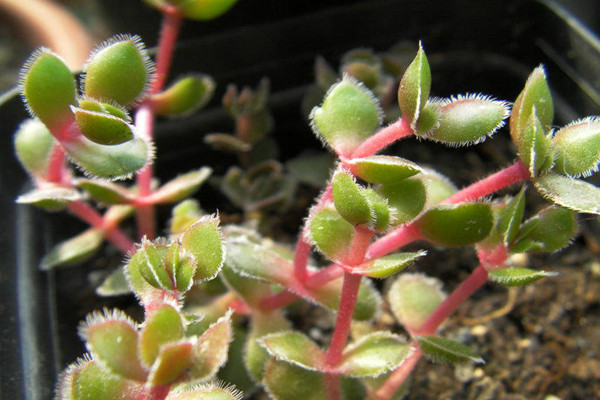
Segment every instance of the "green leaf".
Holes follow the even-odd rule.
[[[117,310],[110,311],[105,309],[103,313],[96,312],[88,315],[85,322],[80,328],[80,336],[85,340],[89,351],[93,353],[101,363],[114,373],[123,377],[139,381],[145,381],[147,373],[140,363],[137,351],[137,344],[138,338],[137,327],[133,321],[123,313]]]
[[[525,187],[523,187],[517,195],[508,202],[501,212],[498,221],[498,231],[502,236],[504,246],[508,247],[514,241],[518,234],[520,225],[523,218],[525,207]]]
[[[90,98],[107,101],[114,101],[121,105],[126,106],[141,99],[145,94],[148,88],[154,68],[153,64],[147,54],[143,44],[138,36],[117,35],[97,47],[93,52],[85,65],[82,91]]]
[[[405,273],[395,280],[390,287],[387,295],[392,312],[398,321],[410,329],[419,329],[427,319],[440,304],[445,300],[446,296],[442,289],[442,283],[437,279],[426,276],[422,274],[411,274]]]
[[[132,293],[132,291],[128,284],[126,276],[123,268],[117,268],[106,277],[100,286],[96,288],[96,294],[103,297],[118,296]]]
[[[126,121],[122,119],[106,113],[85,110],[81,108],[72,107],[78,127],[82,134],[90,140],[95,143],[103,145],[117,145],[128,141],[134,139],[133,126]]]
[[[41,270],[49,270],[57,267],[73,265],[89,259],[99,250],[104,240],[103,233],[99,230],[92,228],[72,238],[57,244],[49,253],[45,255],[40,264]]]
[[[437,245],[446,246],[464,246],[476,243],[486,238],[492,229],[494,222],[493,214],[489,205],[485,203],[464,203],[455,205],[441,205],[432,208],[428,211],[416,222],[416,226],[420,234],[427,240]]]
[[[144,323],[142,330],[140,331],[138,343],[140,357],[143,363],[148,367],[152,366],[160,352],[161,347],[168,343],[176,342],[183,338],[184,334],[184,328],[182,318],[179,312],[171,305],[165,304],[149,315]]]
[[[423,179],[415,177],[401,180],[397,182],[391,182],[380,185],[376,190],[380,195],[387,199],[389,205],[392,209],[393,218],[391,222],[395,225],[399,225],[410,221],[419,215],[425,206],[427,197],[426,190],[426,186]]]
[[[432,206],[436,205],[452,195],[458,190],[454,184],[445,176],[431,169],[426,169],[419,177],[424,183],[426,190],[427,205]]]
[[[69,107],[75,103],[76,97],[76,87],[71,71],[60,57],[47,48],[40,48],[31,55],[24,65],[20,72],[20,91],[27,108],[32,116],[40,119],[51,131],[61,129],[74,118]]]
[[[111,374],[100,367],[96,361],[85,358],[77,361],[69,366],[60,378],[56,395],[56,399],[61,400],[132,400],[136,397],[137,388],[130,382],[117,375]]]
[[[375,278],[386,278],[403,270],[414,263],[418,259],[426,254],[426,251],[418,251],[420,252],[404,253],[397,253],[385,256],[368,262],[352,268],[352,273],[359,274]]]
[[[40,120],[28,119],[19,125],[14,137],[14,144],[15,152],[20,162],[27,172],[35,177],[42,178],[46,175],[50,157],[55,140],[46,127]]]
[[[133,139],[118,145],[106,146],[95,143],[91,141],[83,136],[80,136],[68,141],[61,142],[68,154],[70,158],[87,176],[105,178],[114,180],[127,178],[150,162],[153,156],[153,148],[150,143],[139,137]]]
[[[218,17],[228,11],[238,0],[177,0],[176,3],[177,10],[187,18],[203,21],[210,20]]]
[[[360,186],[356,183],[351,175],[343,171],[338,171],[334,176],[332,180],[332,190],[335,207],[339,213],[345,220],[354,225],[359,225],[368,223],[371,219],[371,211],[369,203],[364,195]]]
[[[571,176],[588,176],[596,172],[600,164],[600,118],[594,117],[590,117],[574,122],[562,128],[555,133],[552,139],[552,147],[556,153],[556,165],[555,169],[559,172]]]
[[[96,201],[106,204],[129,204],[135,199],[136,194],[122,186],[108,181],[85,179],[77,179],[74,183],[76,187],[78,187],[84,190]]]
[[[205,215],[196,199],[187,199],[176,205],[172,210],[172,214],[169,232],[174,235],[178,235],[182,233],[194,223],[200,219],[201,217]]]
[[[224,386],[219,383],[214,384],[201,384],[191,388],[183,392],[171,391],[165,400],[242,400],[244,394],[232,386]]]
[[[549,276],[555,276],[558,274],[550,272],[534,270],[526,268],[514,267],[495,269],[489,272],[489,278],[494,281],[504,286],[522,286]]]
[[[174,289],[174,284],[171,276],[165,265],[165,260],[168,249],[166,244],[158,243],[153,243],[146,240],[143,240],[140,248],[130,262],[131,265],[134,265],[146,282],[155,288],[169,291]]]
[[[420,348],[429,359],[438,362],[454,364],[469,361],[477,363],[484,363],[484,360],[462,343],[442,337],[434,336],[417,336]]]
[[[253,316],[250,322],[250,330],[245,347],[245,366],[250,376],[255,382],[259,383],[263,380],[265,367],[270,358],[266,350],[260,345],[258,340],[266,335],[291,329],[291,326],[284,316],[281,310],[276,310],[273,312],[264,313],[258,309],[253,311]]]
[[[252,144],[244,141],[233,135],[224,133],[212,133],[204,136],[203,141],[214,149],[231,153],[239,153],[248,152],[252,150]]]
[[[325,352],[307,336],[299,332],[293,331],[287,331],[267,335],[262,337],[259,342],[268,352],[271,356],[283,361],[296,365],[305,369],[317,371],[322,370],[325,360]]]
[[[237,326],[233,326],[233,342],[230,343],[226,364],[220,369],[217,376],[218,380],[228,382],[235,382],[236,388],[243,392],[252,393],[256,386],[254,382],[250,377],[249,374],[244,366],[246,356],[244,352],[245,343],[247,342],[248,331],[247,327]]]
[[[222,267],[225,256],[225,250],[219,226],[220,222],[218,216],[215,215],[202,218],[184,231],[180,239],[181,247],[192,255],[197,264],[195,278],[199,280],[211,280],[216,276]]]
[[[150,196],[144,200],[150,203],[155,204],[173,203],[180,201],[190,196],[197,191],[210,175],[213,170],[209,167],[202,167],[200,169],[183,174],[168,182],[153,192]]]
[[[169,275],[174,288],[181,293],[187,292],[192,287],[197,266],[194,257],[182,250],[180,244],[176,242],[170,244],[164,260],[164,267]]]
[[[267,364],[263,383],[268,394],[274,400],[322,400],[327,398],[325,388],[324,376],[321,372],[310,371],[288,363],[271,359]]]
[[[147,381],[147,386],[161,386],[171,384],[180,378],[189,366],[192,355],[192,351],[193,347],[192,343],[186,341],[177,343],[168,343],[162,346],[158,355],[150,371]]]
[[[394,183],[415,175],[422,171],[421,167],[414,163],[399,157],[380,155],[369,156],[369,157],[354,159],[350,160],[348,164],[355,175],[367,182],[374,183]]]
[[[553,173],[549,173],[534,181],[535,188],[547,199],[556,204],[580,213],[600,214],[600,189],[593,185],[584,181],[570,178]]]
[[[386,373],[376,378],[362,378],[361,381],[368,389],[368,393],[367,396],[363,396],[364,400],[379,400],[375,393],[382,387],[392,373]],[[408,392],[410,381],[410,379],[408,379],[390,396],[390,400],[400,400],[404,399]]]
[[[224,316],[220,318],[214,323],[199,337],[197,342],[193,346],[191,362],[187,374],[187,379],[192,380],[204,380],[213,377],[226,362],[229,349],[229,344],[233,339],[233,333],[231,323],[232,312],[228,311]]]
[[[318,188],[324,187],[330,176],[330,172],[333,168],[334,165],[332,156],[328,153],[323,153],[321,154],[303,154],[293,159],[289,160],[286,164],[286,168],[299,182]]]
[[[179,80],[164,91],[153,95],[151,99],[153,109],[158,115],[181,116],[188,115],[201,108],[208,102],[214,93],[215,83],[213,79],[207,75],[195,75],[185,77]]]
[[[48,211],[58,211],[64,209],[69,203],[81,200],[81,195],[75,189],[64,187],[46,187],[48,188],[35,189],[23,195],[19,196],[16,200],[17,203],[22,204],[30,204],[44,209]]]
[[[247,304],[252,308],[260,308],[260,302],[265,298],[273,294],[270,283],[266,282],[258,282],[257,279],[244,276],[237,272],[230,266],[228,261],[226,260],[221,272],[220,276],[226,286],[243,300]]]
[[[398,101],[402,114],[403,120],[410,124],[413,130],[416,128],[416,124],[419,119],[421,111],[425,105],[429,96],[431,85],[431,73],[429,64],[421,43],[419,43],[419,49],[415,58],[405,71],[400,83],[398,94]]]
[[[370,231],[380,232],[385,231],[393,221],[395,223],[393,212],[388,205],[387,199],[381,196],[374,190],[369,188],[363,190],[363,194],[368,202],[371,217],[367,227]]]
[[[410,346],[399,336],[386,332],[374,332],[349,345],[344,351],[342,360],[335,370],[345,375],[356,377],[375,377],[398,367],[408,355]]]
[[[536,177],[542,172],[552,167],[553,161],[553,156],[550,150],[550,139],[546,136],[542,125],[535,113],[535,109],[520,135],[516,144],[519,156],[522,162],[528,169],[532,177]]]
[[[504,120],[509,114],[509,107],[506,102],[495,100],[487,96],[476,94],[469,94],[431,102],[427,105],[436,113],[436,124],[430,129],[421,134],[426,138],[453,146],[460,146],[474,144],[484,141],[487,137],[491,137],[494,133],[504,125]]]
[[[524,251],[551,252],[559,250],[570,244],[577,231],[577,225],[574,212],[561,207],[551,206],[544,209],[534,217],[525,222],[521,228],[519,235],[511,249],[514,252]]]
[[[339,154],[349,154],[354,150],[366,139],[373,134],[381,122],[380,108],[378,102],[370,91],[354,79],[347,76],[339,82],[332,86],[326,94],[322,105],[313,109],[310,116],[314,133]]]
[[[354,235],[354,227],[347,221],[334,209],[326,208],[319,211],[310,218],[310,240],[321,253],[331,260],[340,260],[344,258],[349,249],[349,245]]]
[[[512,139],[515,144],[519,144],[519,139],[534,112],[541,123],[544,131],[547,131],[551,125],[554,117],[554,107],[549,87],[546,78],[545,72],[543,67],[539,65],[530,75],[527,80],[523,89],[513,104],[510,120],[510,132]]]

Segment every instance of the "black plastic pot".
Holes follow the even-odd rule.
[[[186,21],[174,63],[174,75],[192,71],[203,71],[216,77],[221,93],[227,82],[255,85],[262,76],[270,76],[274,92],[272,99],[283,157],[289,158],[307,147],[319,147],[300,111],[300,99],[306,85],[312,81],[312,64],[319,53],[333,63],[347,50],[361,45],[383,51],[400,39],[423,42],[432,64],[434,94],[440,96],[469,92],[484,92],[506,100],[515,99],[530,70],[542,62],[546,67],[557,107],[557,124],[600,111],[600,41],[554,1],[489,0],[477,2],[462,0],[452,2],[372,0],[366,1],[294,2],[242,0],[229,15],[204,25]],[[0,249],[2,268],[0,272],[1,319],[0,342],[1,377],[0,398],[39,400],[52,398],[57,373],[84,351],[76,335],[77,322],[91,309],[101,308],[107,302],[91,303],[80,300],[93,298],[93,285],[88,278],[88,270],[101,268],[96,265],[45,273],[37,270],[39,259],[53,244],[78,232],[82,225],[64,214],[48,215],[28,207],[15,205],[13,199],[27,188],[26,178],[12,154],[12,132],[26,115],[18,98],[0,108],[2,125],[0,139]],[[201,134],[227,129],[229,122],[216,105],[204,113],[182,121],[161,121],[158,127],[158,170],[164,179],[179,172],[205,164],[218,167],[219,159],[202,144]],[[132,4],[106,0],[106,15],[124,17],[112,23],[117,29],[138,32],[152,43],[156,38],[157,13]],[[107,304],[128,307],[130,300],[121,298]],[[200,199],[210,210],[214,205],[200,194]]]

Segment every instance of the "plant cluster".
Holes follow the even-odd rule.
[[[222,14],[236,1],[146,0],[164,14],[164,25],[155,66],[137,37],[119,36],[99,46],[88,59],[78,90],[71,72],[56,54],[44,48],[34,53],[22,71],[21,92],[33,119],[22,124],[15,136],[16,153],[37,187],[17,200],[53,210],[65,208],[91,225],[86,232],[58,246],[42,262],[43,269],[81,259],[96,250],[105,238],[129,256],[122,271],[145,312],[144,321],[137,323],[116,309],[90,314],[79,331],[90,352],[62,373],[57,399],[133,399],[137,400],[236,399],[261,387],[275,400],[399,399],[407,389],[406,381],[422,356],[438,362],[483,362],[468,346],[438,334],[439,326],[473,293],[490,280],[506,286],[526,285],[553,273],[510,265],[515,253],[553,252],[566,247],[577,233],[576,213],[600,214],[600,189],[581,179],[597,171],[600,161],[600,119],[588,117],[559,128],[553,128],[553,103],[543,67],[535,68],[513,105],[484,95],[465,94],[443,99],[430,97],[431,71],[421,44],[410,63],[396,53],[395,64],[364,50],[349,53],[343,63],[341,80],[321,61],[316,62],[319,80],[330,86],[319,105],[309,113],[313,131],[338,160],[328,182],[310,210],[293,249],[246,226],[221,226],[217,215],[205,215],[196,201],[188,199],[210,174],[208,166],[189,172],[159,187],[154,183],[152,131],[155,116],[188,114],[206,104],[215,84],[205,75],[189,75],[164,90],[174,44],[183,18],[205,20]],[[268,86],[265,80],[256,91],[228,89],[223,104],[236,121],[235,135],[213,134],[204,139],[211,145],[237,153],[242,167],[233,167],[222,180],[223,191],[246,212],[278,203],[269,193],[281,193],[285,182],[278,167],[253,152],[271,129],[267,106]],[[412,137],[457,147],[482,143],[502,127],[507,119],[518,159],[513,164],[460,190],[438,172],[397,156],[376,154],[391,144]],[[425,242],[441,248],[472,246],[480,261],[468,278],[447,295],[436,278],[403,271],[427,255],[426,248],[408,252],[401,249],[412,242]],[[335,329],[326,344],[293,327],[285,308],[301,300],[335,313]],[[155,205],[176,202],[166,238],[155,238]],[[526,217],[526,186],[540,192],[550,203],[542,210]],[[385,301],[408,338],[382,328],[377,322]],[[142,244],[135,245],[118,225],[135,212]],[[515,195],[496,198],[491,195],[516,183],[521,187]],[[381,294],[371,279],[389,279],[386,292]],[[137,181],[132,187],[114,183],[135,174]],[[314,248],[329,265],[321,266],[310,254]],[[68,160],[83,172],[86,178],[75,177]],[[103,215],[90,202],[109,206]],[[237,387],[215,383],[217,375]],[[390,90],[399,106],[392,108]],[[390,124],[381,127],[385,115]],[[393,83],[401,72],[398,88]]]

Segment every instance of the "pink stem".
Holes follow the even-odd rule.
[[[270,311],[278,309],[284,307],[300,298],[298,296],[286,290],[282,290],[281,292],[265,298],[261,300],[260,307],[266,311]]]
[[[88,204],[82,201],[76,201],[69,203],[68,208],[71,212],[90,225],[102,231],[107,240],[114,244],[122,253],[126,254],[134,249],[134,244],[123,232],[113,225],[106,224],[104,218],[99,214]]]
[[[133,400],[164,400],[168,395],[170,391],[171,387],[170,385],[164,385],[163,386],[159,386],[148,388],[144,388]]]
[[[409,124],[399,118],[399,120],[382,129],[374,135],[370,137],[366,140],[352,153],[351,158],[363,158],[372,155],[398,140],[414,134]]]
[[[342,354],[348,338],[352,319],[362,276],[345,272],[342,290],[335,328],[329,349],[326,356],[326,364],[330,366],[336,366],[341,360]]]
[[[419,328],[413,332],[417,335],[434,335],[441,323],[453,313],[462,303],[487,282],[488,277],[488,273],[482,263],[469,275],[469,277],[460,284],[435,310]]]
[[[327,267],[323,268],[311,275],[309,277],[306,282],[306,286],[310,288],[317,288],[322,286],[329,282],[342,276],[344,272],[344,270],[340,265],[336,264],[332,264]]]
[[[163,14],[163,21],[156,60],[156,74],[155,79],[152,83],[151,94],[159,92],[163,87],[166,81],[170,68],[177,38],[182,24],[182,17],[173,7],[166,7],[162,10]],[[146,236],[152,240],[156,235],[156,226],[155,209],[153,205],[146,205],[137,207],[136,214],[138,222],[138,237]],[[150,102],[141,106],[136,114],[135,121],[137,130],[140,135],[149,141],[153,139],[154,114]],[[145,197],[152,193],[153,166],[148,163],[139,173],[137,177],[138,191],[140,197]]]
[[[397,249],[421,238],[414,225],[414,223],[408,223],[410,224],[403,225],[375,241],[369,248],[367,254],[367,258],[369,260],[378,258],[388,254]]]
[[[324,376],[325,389],[327,400],[341,400],[340,374],[329,374],[325,373]]]
[[[376,393],[376,398],[383,400],[391,399],[392,397],[404,382],[410,375],[416,366],[423,353],[421,349],[415,343],[412,346],[411,352],[399,367],[393,371],[384,383],[378,390]]]
[[[464,202],[473,201],[516,183],[530,179],[530,174],[527,168],[523,165],[521,161],[517,161],[516,163],[493,174],[457,192],[443,201],[442,204],[454,204]]]
[[[45,179],[50,182],[63,183],[67,177],[67,172],[65,168],[66,156],[65,152],[62,146],[57,142],[55,142],[51,151],[49,159],[47,171]]]

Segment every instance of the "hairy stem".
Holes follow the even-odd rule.
[[[156,72],[155,79],[152,83],[151,94],[159,92],[164,86],[169,72],[177,38],[182,24],[182,16],[176,12],[174,8],[167,7],[162,10],[163,14],[163,20],[156,60]],[[156,235],[156,226],[155,209],[153,205],[140,206],[136,210],[136,215],[138,223],[138,235],[140,238],[145,236],[152,240]],[[154,113],[150,104],[144,104],[138,110],[135,117],[135,122],[138,133],[149,141],[153,140]],[[139,173],[137,177],[138,191],[140,197],[148,196],[152,192],[153,166],[148,163]]]
[[[67,183],[64,181],[68,181],[68,172],[65,167],[66,159],[66,154],[62,146],[59,142],[55,142],[52,148],[49,158],[47,171],[45,179],[50,182],[63,183]]]
[[[377,399],[382,400],[390,400],[394,394],[401,386],[410,375],[416,366],[423,354],[420,348],[415,343],[411,347],[411,352],[408,356],[398,368],[392,372],[384,383],[375,394]]]
[[[366,140],[352,153],[351,158],[360,158],[369,156],[374,154],[396,141],[402,138],[413,135],[413,132],[408,123],[401,119],[382,129]]]

